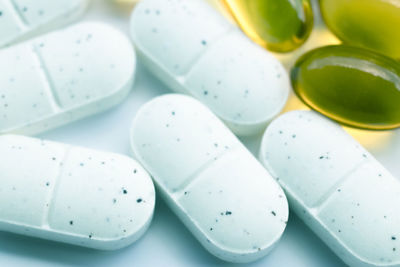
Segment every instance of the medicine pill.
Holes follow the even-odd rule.
[[[265,169],[213,113],[198,101],[190,97],[182,95],[165,95],[151,100],[139,110],[131,128],[131,142],[134,156],[148,170],[165,201],[203,246],[212,254],[224,260],[234,262],[250,262],[266,255],[279,240],[286,226],[288,215],[287,200],[282,190]]]
[[[244,32],[254,41],[263,47],[270,50],[278,52],[289,52],[301,46],[308,38],[313,28],[313,15],[310,0],[254,0],[250,1],[246,0],[223,0],[225,4]]]
[[[361,48],[346,46],[327,46],[308,52],[298,60],[292,70],[291,75],[294,90],[304,103],[321,113],[341,123],[354,127],[379,130],[400,127],[400,63],[390,58]]]
[[[53,32],[30,41],[0,50],[0,134],[11,133],[36,134],[77,120],[105,110],[119,103],[126,97],[132,86],[136,67],[135,54],[130,41],[120,32],[104,24],[96,23],[82,23],[59,31]]]
[[[240,135],[249,135],[262,132],[270,121],[274,117],[281,111],[287,100],[290,87],[290,83],[286,72],[280,62],[271,54],[252,42],[237,28],[231,24],[220,14],[204,1],[198,0],[185,1],[173,0],[143,0],[137,4],[132,15],[131,24],[131,34],[138,54],[149,69],[168,86],[175,91],[193,96],[205,104],[235,132]]]
[[[137,162],[125,156],[61,144],[22,136],[1,135],[0,143],[0,230],[25,235],[97,249],[106,250],[113,250],[127,246],[139,238],[149,226],[153,213],[155,201],[155,192],[150,176]]]
[[[336,123],[312,111],[294,111],[284,114],[273,121],[267,129],[263,138],[260,151],[260,160],[284,189],[287,195],[291,209],[346,263],[350,266],[358,267],[373,266],[400,266],[400,181],[392,176],[378,161]]]
[[[4,0],[0,0],[0,47],[11,44],[18,41],[58,28],[70,22],[81,15],[84,11],[88,3],[88,0]]]
[[[366,48],[375,50],[393,58],[400,60],[400,32],[399,28],[400,22],[400,1],[396,0],[320,0],[320,9],[327,26],[341,39],[347,44],[359,46]]]

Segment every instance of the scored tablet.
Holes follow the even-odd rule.
[[[70,22],[82,14],[88,4],[88,0],[19,0],[0,0],[0,47],[11,44],[18,41],[29,38],[34,36],[54,29]]]
[[[198,0],[183,1],[175,0],[143,0],[138,3],[133,12],[131,20],[131,35],[137,52],[143,62],[159,79],[176,92],[191,95],[206,105],[238,135],[249,135],[260,133],[266,126],[283,108],[287,100],[290,87],[288,76],[282,65],[273,55],[250,40],[236,27],[232,25],[220,14],[204,1]]]
[[[131,143],[134,155],[152,175],[161,195],[171,208],[202,245],[212,254],[224,260],[234,262],[250,262],[265,256],[278,242],[286,226],[288,218],[288,207],[286,198],[282,190],[265,169],[216,116],[200,102],[188,96],[180,95],[165,95],[151,100],[139,110],[131,128]]]
[[[272,122],[265,132],[260,151],[260,160],[285,190],[292,210],[345,262],[350,266],[400,266],[400,181],[394,177],[368,152],[336,123],[312,111],[294,111],[282,115]]]
[[[34,39],[5,49],[0,50],[0,68],[2,72],[0,76],[0,134],[9,133],[36,134],[103,111],[121,102],[127,95],[132,87],[136,66],[135,54],[130,41],[126,36],[108,25],[100,23],[82,23]]]
[[[13,135],[1,135],[0,140],[0,193],[0,230],[86,247],[104,250],[112,250],[124,247],[135,241],[145,232],[149,225],[153,214],[155,199],[154,187],[150,177],[144,169],[135,161],[125,156],[26,137]]]

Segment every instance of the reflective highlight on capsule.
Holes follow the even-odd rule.
[[[378,0],[321,0],[320,3],[321,12],[328,27],[341,39],[346,43],[363,47],[375,50],[397,59],[400,59],[400,33],[399,29],[400,21],[400,1]]]
[[[263,47],[270,50],[278,52],[286,52],[291,51],[302,45],[307,39],[310,34],[313,27],[313,16],[311,6],[309,0],[255,0],[251,1],[243,0],[223,0],[225,4],[244,32],[254,41]]]
[[[339,45],[341,46],[329,46],[312,50],[301,57],[296,63],[291,72],[292,84],[295,92],[307,105],[325,115],[339,122],[349,126],[366,129],[381,130],[400,127],[400,65],[397,61],[372,51],[354,47]]]

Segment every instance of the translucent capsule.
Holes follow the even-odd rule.
[[[353,127],[378,130],[389,129],[400,127],[400,64],[396,61],[385,56],[365,49],[341,45],[339,46],[329,46],[312,50],[301,57],[296,63],[291,72],[292,85],[296,93],[307,105],[325,115],[339,122]]]
[[[138,1],[139,3],[139,0],[111,0],[111,2],[113,2],[115,4],[119,5],[123,7],[130,7],[134,6]]]
[[[295,49],[305,42],[311,32],[313,25],[313,16],[311,6],[309,0],[255,0],[251,1],[245,0],[223,0],[226,5],[244,32],[254,41],[265,48],[273,51],[282,52],[287,52]]]
[[[375,50],[400,60],[400,32],[399,28],[400,24],[400,0],[321,0],[320,3],[321,12],[328,27],[341,39],[346,43]]]

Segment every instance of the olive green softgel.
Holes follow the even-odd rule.
[[[375,50],[386,55],[394,58],[400,60],[400,0],[320,0],[320,7],[322,15],[327,25],[334,34],[346,44],[355,45]]]
[[[270,50],[278,52],[286,52],[291,51],[297,48],[306,41],[312,30],[313,26],[313,17],[310,0],[223,0],[225,4],[243,31],[254,41],[263,47]]]
[[[296,63],[291,72],[291,79],[294,90],[304,103],[321,113],[345,125],[366,129],[381,130],[400,127],[400,63],[381,54],[365,49],[342,45],[319,48],[311,51],[302,56]]]

